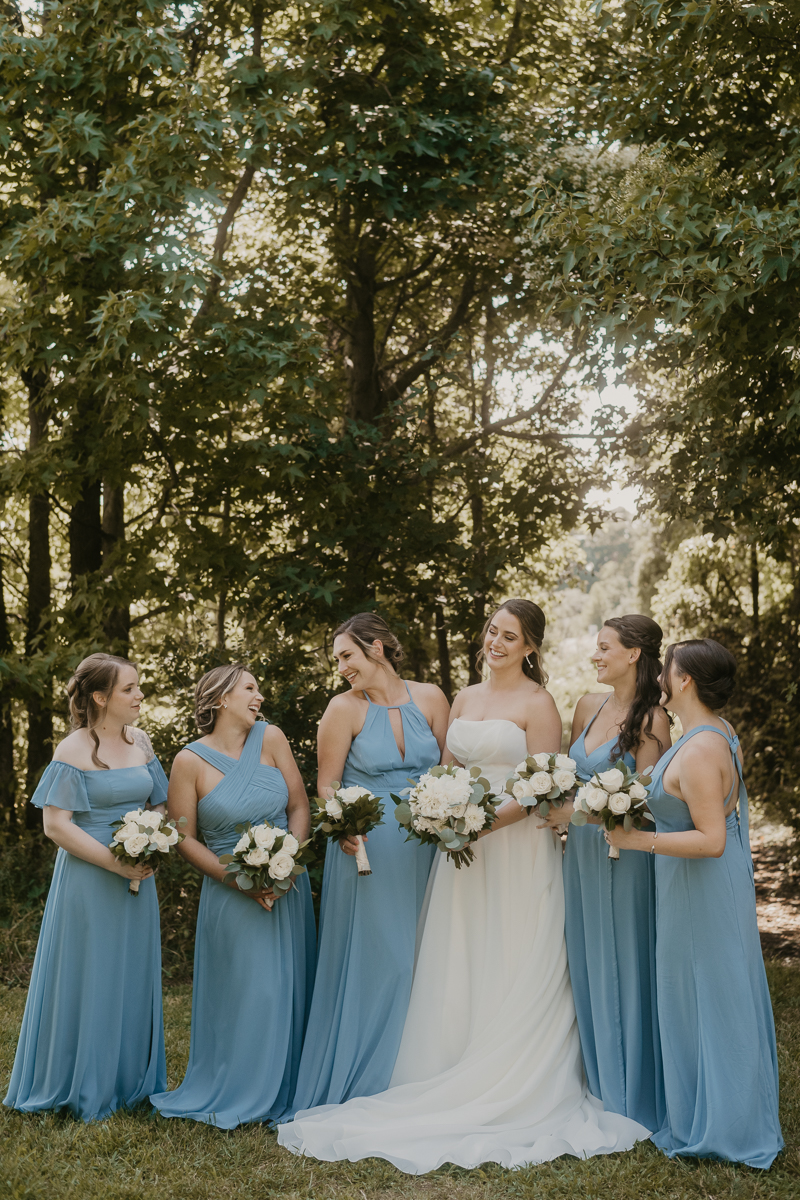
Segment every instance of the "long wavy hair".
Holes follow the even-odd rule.
[[[86,728],[93,742],[92,761],[100,769],[111,769],[99,757],[99,740],[94,729],[102,717],[103,709],[93,700],[94,693],[101,693],[108,698],[112,692],[122,666],[136,667],[128,660],[108,653],[98,652],[87,657],[79,663],[67,684],[71,729]],[[124,727],[122,737],[128,744],[133,745],[133,739],[129,739]]]
[[[548,676],[544,672],[541,655],[541,649],[546,627],[546,618],[541,608],[536,604],[523,598],[509,598],[500,604],[485,623],[481,636],[481,647],[476,657],[478,668],[482,665],[484,658],[483,646],[490,626],[499,612],[506,611],[515,616],[519,621],[523,638],[532,649],[523,661],[522,668],[524,674],[542,687],[546,686]]]
[[[614,630],[622,645],[628,649],[638,648],[640,652],[636,665],[636,688],[633,700],[620,727],[619,734],[614,753],[621,756],[629,751],[634,754],[642,735],[652,732],[654,712],[660,707],[661,687],[658,680],[662,667],[660,656],[663,632],[660,626],[648,616],[636,614],[606,619],[604,626]]]

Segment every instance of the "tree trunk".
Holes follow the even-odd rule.
[[[113,485],[105,480],[103,487],[102,523],[101,528],[102,550],[102,563],[112,565],[115,556],[121,551],[125,536],[124,505],[124,487]],[[130,628],[130,611],[128,605],[119,605],[109,608],[104,623],[104,630],[110,646],[115,643],[122,654],[127,655],[129,646]]]
[[[380,415],[383,405],[376,360],[374,311],[376,266],[374,249],[371,243],[360,243],[355,263],[350,266],[347,299],[350,314],[346,351],[346,360],[350,381],[349,415],[356,420],[373,421]]]
[[[486,601],[486,593],[480,586],[473,596],[473,623],[467,639],[467,650],[469,671],[468,685],[481,683],[482,673],[477,661],[477,656],[481,649],[480,635],[485,621]],[[471,496],[470,503],[472,522],[473,577],[479,581],[483,580],[485,572],[485,550],[483,542],[483,525],[484,511],[483,496],[476,489]],[[480,478],[480,472],[476,472],[476,477]],[[477,481],[474,486],[478,489]]]
[[[760,613],[759,602],[760,580],[757,547],[757,543],[752,543],[750,553],[751,574],[750,576],[752,607],[752,626],[754,638],[758,635],[760,627]]]
[[[439,663],[441,688],[450,704],[452,704],[452,667],[443,606],[438,602],[435,607],[435,624]]]
[[[71,509],[69,527],[70,565],[70,577],[74,589],[78,577],[99,570],[103,559],[103,529],[101,517],[101,485],[98,479],[86,479],[83,484],[80,497]]]
[[[29,659],[36,655],[46,639],[49,627],[51,557],[49,539],[49,496],[45,490],[31,493],[29,505],[28,601],[25,652]],[[31,689],[27,703],[28,731],[26,786],[28,797],[32,794],[43,770],[52,758],[52,678],[46,676],[41,694]],[[48,417],[41,409],[40,402],[46,383],[46,377],[39,374],[23,377],[29,392],[29,447],[32,452],[45,440]],[[41,821],[40,812],[28,803],[25,810],[25,823],[27,828],[38,828]]]
[[[0,829],[13,828],[16,824],[16,780],[14,768],[14,744],[11,702],[12,694],[12,686],[7,679],[0,686]],[[9,627],[4,593],[3,560],[0,556],[0,656],[6,656],[14,649]]]

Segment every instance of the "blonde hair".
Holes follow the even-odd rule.
[[[376,640],[383,644],[384,657],[387,663],[396,669],[404,657],[402,645],[396,636],[392,633],[384,619],[373,613],[359,613],[342,623],[334,632],[333,639],[341,635],[347,635],[361,648],[367,658],[374,662],[380,661],[375,656],[373,647]]]
[[[222,698],[235,687],[242,675],[248,669],[244,664],[236,663],[216,667],[204,674],[196,685],[194,714],[195,722],[202,734],[210,734],[216,725],[217,713],[222,704]]]
[[[67,684],[71,729],[86,728],[94,744],[92,751],[92,762],[102,769],[111,769],[99,757],[99,740],[94,730],[104,710],[94,702],[93,694],[98,691],[107,697],[112,693],[122,666],[136,667],[128,660],[102,651],[89,656],[80,662]],[[123,738],[127,744],[134,745],[133,739],[129,740],[123,727]]]

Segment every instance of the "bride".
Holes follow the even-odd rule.
[[[549,1160],[566,1153],[584,1157],[627,1149],[650,1132],[628,1118],[608,1112],[587,1092],[566,959],[561,844],[511,797],[502,804],[492,829],[475,846],[475,862],[458,871],[444,853],[437,855],[428,887],[409,1009],[389,1089],[381,1094],[299,1112],[294,1121],[278,1128],[278,1142],[294,1152],[329,1161],[380,1156],[411,1175],[428,1172],[447,1162],[469,1168],[491,1161],[510,1168]],[[481,768],[498,793],[525,754],[560,750],[561,720],[545,687],[539,652],[546,624],[542,611],[528,600],[510,599],[495,612],[484,629],[482,654],[491,671],[488,681],[462,690],[454,704],[444,760]]]

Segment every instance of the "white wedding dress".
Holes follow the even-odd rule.
[[[408,1174],[422,1174],[450,1162],[469,1169],[487,1161],[511,1167],[547,1161],[565,1153],[585,1157],[629,1149],[650,1132],[630,1119],[607,1111],[587,1092],[566,958],[561,846],[553,834],[530,816],[475,843],[475,862],[458,871],[443,853],[436,856],[423,912],[412,992],[400,1048],[389,1089],[381,1094],[298,1113],[294,1121],[278,1128],[278,1142],[295,1152],[328,1161],[383,1157]],[[527,751],[525,732],[509,720],[453,721],[446,744],[464,766],[480,765],[497,792]]]

